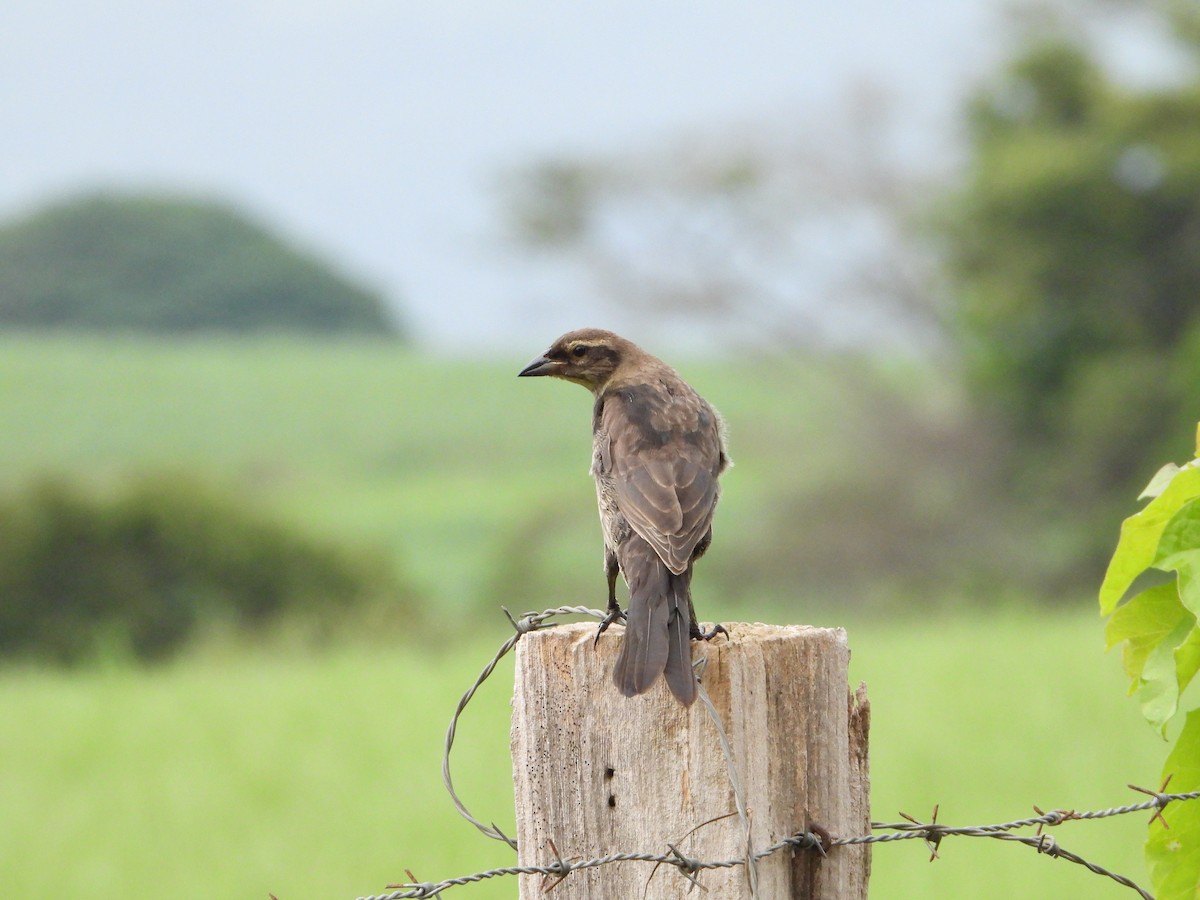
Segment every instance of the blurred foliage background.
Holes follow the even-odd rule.
[[[482,857],[425,824],[435,766],[438,723],[505,625],[499,611],[604,601],[588,437],[590,402],[577,387],[517,381],[515,371],[557,335],[537,332],[508,355],[417,345],[372,288],[220,200],[157,190],[84,191],[0,226],[0,703],[4,703],[0,805],[18,811],[0,825],[0,844],[18,848],[0,879],[37,897],[71,859],[70,883],[126,895],[194,877],[207,897],[246,887],[241,868],[214,890],[223,863],[241,853],[248,869],[311,889],[338,871],[364,889],[404,875],[394,844],[420,848],[423,878],[480,870]],[[1131,708],[1128,723],[1093,704],[1120,691],[1116,661],[1100,659],[1100,626],[1086,617],[1121,520],[1160,463],[1190,458],[1200,402],[1200,15],[1192,2],[1143,4],[1177,62],[1169,79],[1134,85],[1111,71],[1089,17],[1133,7],[1116,1],[1029,6],[1007,59],[971,91],[962,111],[960,164],[939,172],[890,151],[887,98],[865,91],[826,132],[738,125],[603,157],[581,154],[532,161],[502,174],[496,213],[511,252],[583,274],[597,320],[617,312],[677,341],[647,347],[671,361],[728,419],[734,462],[695,594],[702,617],[857,626],[856,664],[878,705],[873,767],[880,804],[936,802],[947,783],[964,815],[1008,818],[1034,801],[1110,807],[1133,762],[1155,759]],[[968,859],[944,896],[1019,896],[1061,877]],[[497,804],[507,795],[503,739],[465,744],[467,784]],[[930,876],[880,852],[876,879],[897,898],[927,891]],[[991,777],[998,744],[1017,767],[1019,795],[999,796]],[[1101,691],[1083,674],[1093,657],[1114,676]],[[72,803],[72,827],[36,820]],[[480,713],[502,733],[503,701]]]
[[[503,183],[501,215],[520,252],[550,256],[589,275],[599,305],[678,325],[698,350],[662,350],[729,418],[736,461],[702,587],[716,598],[712,616],[776,608],[789,619],[798,590],[810,609],[938,604],[969,595],[983,605],[1015,597],[1047,604],[1075,603],[1095,587],[1121,514],[1159,461],[1186,457],[1200,396],[1200,29],[1193,6],[1165,4],[1157,12],[1184,63],[1171,83],[1132,87],[1112,76],[1070,7],[1032,21],[1007,62],[969,96],[963,115],[964,164],[937,179],[888,159],[878,104],[863,101],[850,134],[824,145],[785,139],[768,126],[605,159],[556,157],[511,172]],[[415,616],[417,607],[471,615],[507,604],[597,601],[597,528],[586,481],[587,401],[558,386],[514,384],[510,370],[554,336],[533,333],[528,348],[504,361],[412,349],[380,298],[221,203],[174,194],[83,194],[0,227],[0,323],[4,328],[6,539],[0,578],[15,599],[1,649],[75,659],[95,642],[81,633],[96,628],[142,657],[166,654],[208,615],[256,628],[292,606],[310,616],[324,590],[331,615],[352,597],[373,597],[413,628],[435,629],[444,616]],[[855,265],[814,292],[813,236],[837,222],[860,234]],[[384,560],[388,572],[347,562],[354,555]]]

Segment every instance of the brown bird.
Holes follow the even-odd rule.
[[[718,477],[731,464],[725,448],[723,423],[718,413],[668,365],[613,332],[590,328],[567,332],[517,374],[521,376],[552,376],[583,385],[594,394],[592,467],[604,537],[604,564],[608,585],[608,609],[596,638],[616,619],[626,619],[625,636],[612,677],[626,697],[646,692],[662,672],[674,697],[687,706],[696,699],[690,639],[708,639],[726,630],[719,625],[706,634],[698,625],[689,591],[693,565],[711,543],[713,514],[719,495]],[[615,588],[618,571],[624,576],[630,595],[627,614],[621,612]]]

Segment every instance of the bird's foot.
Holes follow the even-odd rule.
[[[702,630],[698,624],[693,621],[690,631],[690,638],[693,640],[699,640],[710,641],[719,634],[723,634],[728,638],[729,634],[726,628],[719,623],[714,624],[713,628],[707,632]]]
[[[600,637],[614,622],[626,620],[626,615],[618,606],[610,606],[607,610],[605,616],[601,621],[594,639],[593,645],[594,649],[598,644]]]

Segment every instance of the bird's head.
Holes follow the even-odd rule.
[[[638,352],[635,345],[611,332],[600,329],[588,328],[569,332],[556,340],[544,353],[533,360],[519,372],[518,376],[550,376],[580,384],[594,392],[602,388],[622,363],[632,354]]]

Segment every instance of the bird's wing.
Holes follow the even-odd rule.
[[[672,395],[651,384],[618,390],[603,403],[598,424],[607,438],[607,451],[601,463],[612,483],[617,504],[632,528],[652,546],[669,569],[678,574],[686,569],[695,549],[710,527],[718,492],[717,477],[725,464],[716,414],[691,389]]]

